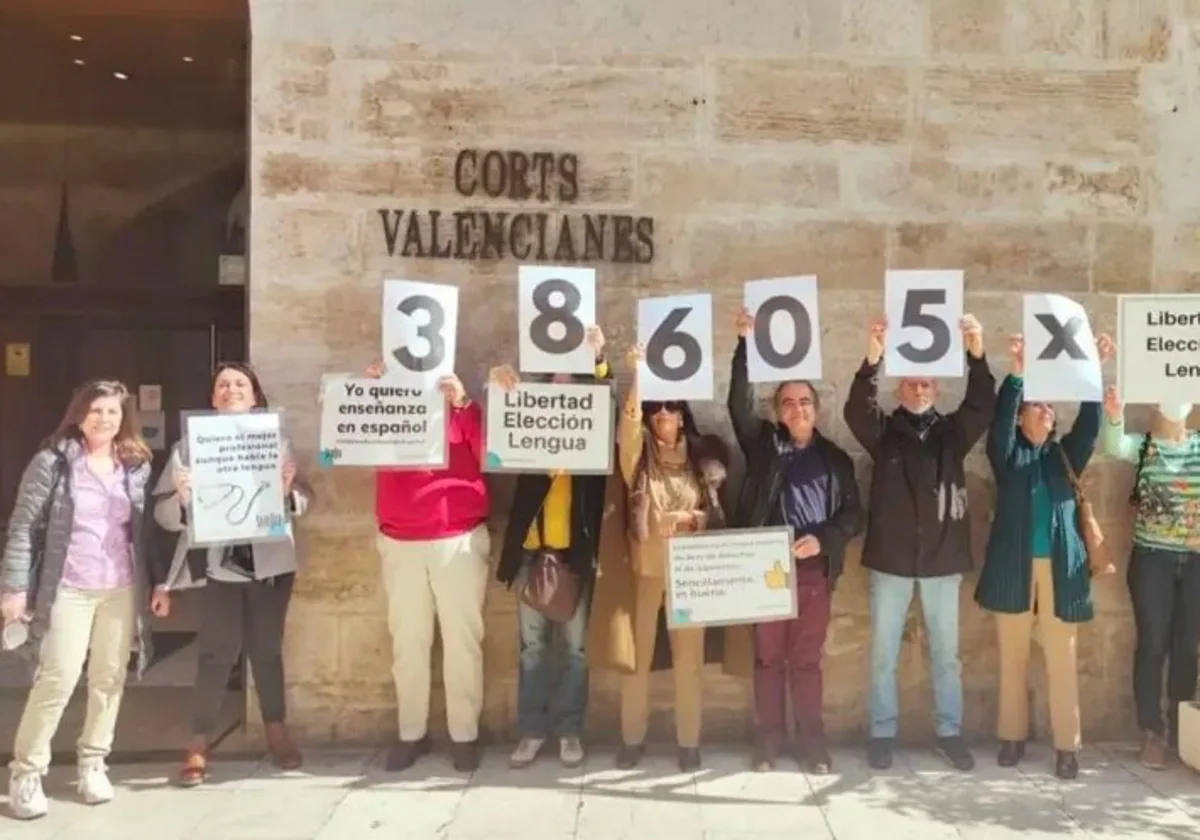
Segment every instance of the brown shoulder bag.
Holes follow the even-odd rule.
[[[580,586],[579,578],[565,561],[564,552],[545,547],[543,506],[537,513],[536,522],[540,548],[534,552],[527,578],[520,592],[520,598],[523,603],[555,622],[562,623],[569,621],[574,614],[578,603]]]
[[[1109,555],[1109,548],[1091,502],[1088,498],[1076,473],[1065,451],[1060,445],[1058,450],[1068,478],[1073,488],[1077,503],[1077,524],[1086,549],[1090,573],[1093,578],[1115,574],[1116,568]]]

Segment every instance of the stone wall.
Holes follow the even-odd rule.
[[[360,370],[378,355],[381,281],[386,275],[455,283],[461,287],[459,372],[477,396],[488,365],[515,358],[516,262],[389,258],[377,211],[382,207],[468,209],[453,191],[452,160],[459,148],[566,151],[580,155],[580,211],[655,216],[655,257],[651,264],[599,264],[603,325],[616,348],[628,343],[636,298],[702,288],[716,295],[718,395],[724,395],[733,340],[732,318],[745,279],[811,272],[820,275],[826,381],[823,429],[855,455],[865,480],[868,463],[840,420],[840,406],[864,348],[866,320],[880,309],[886,267],[965,268],[968,306],[984,323],[994,371],[1002,377],[1007,334],[1020,328],[1020,293],[1038,288],[1066,293],[1085,303],[1099,329],[1114,330],[1116,293],[1196,289],[1195,258],[1200,255],[1197,67],[1200,3],[1189,0],[762,0],[756,3],[545,0],[422,3],[411,0],[253,0],[251,352],[275,398],[287,409],[306,469],[314,470],[317,384],[323,372]],[[395,731],[388,640],[373,544],[373,480],[366,470],[315,472],[318,503],[301,531],[309,566],[298,584],[288,634],[289,697],[296,720],[315,741],[379,738]],[[1132,631],[1122,575],[1096,586],[1097,619],[1080,630],[1080,673],[1086,738],[1130,735]],[[865,725],[868,635],[866,579],[855,550],[836,596],[826,664],[827,723],[838,736],[855,737]],[[994,722],[997,666],[993,621],[973,605],[973,578],[962,587],[962,645],[968,730],[987,737]],[[496,587],[488,601],[486,727],[509,735],[514,714],[516,637],[513,598]],[[914,606],[899,670],[905,735],[928,735],[931,703],[919,609]],[[744,733],[750,687],[712,671],[706,682],[707,731],[714,737]],[[1099,459],[1087,475],[1113,540],[1127,546],[1129,470]],[[977,558],[988,526],[993,486],[979,451],[969,460]],[[590,724],[598,737],[615,738],[617,684],[600,675],[594,680]],[[671,687],[666,676],[654,682],[658,732],[669,716]],[[502,528],[509,490],[498,482],[493,527]],[[728,430],[720,403],[702,407],[701,420]],[[526,205],[489,199],[472,206],[517,211]],[[957,403],[961,382],[944,387],[943,406]]]

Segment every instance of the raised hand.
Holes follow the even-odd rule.
[[[605,336],[599,326],[594,325],[587,328],[585,341],[593,350],[595,359],[599,360],[603,358],[603,352],[606,342]]]
[[[963,333],[965,349],[973,358],[978,359],[982,358],[984,354],[983,329],[979,321],[971,314],[967,314],[960,320],[960,327]]]
[[[1105,334],[1101,334],[1096,341],[1097,350],[1100,361],[1102,364],[1115,357],[1116,349],[1115,344],[1109,335]]]
[[[467,403],[467,398],[464,386],[455,374],[447,374],[438,380],[437,386],[453,408],[462,408]]]
[[[1025,344],[1023,334],[1013,334],[1009,340],[1009,349],[1011,372],[1015,375],[1019,376],[1023,374]]]
[[[1105,389],[1104,398],[1104,411],[1109,420],[1117,423],[1123,419],[1123,405],[1120,399],[1116,385],[1110,385]]]
[[[870,325],[867,344],[866,361],[873,366],[879,364],[882,359],[884,351],[884,345],[887,329],[887,318],[878,318]]]
[[[382,361],[375,361],[368,366],[365,372],[365,377],[377,379],[382,378],[385,372],[385,368]]]
[[[509,365],[500,365],[492,368],[489,373],[489,382],[504,390],[512,390],[520,384],[520,378],[517,372]]]
[[[747,307],[744,306],[739,309],[735,323],[737,335],[743,338],[748,338],[752,333],[754,326],[754,319]]]

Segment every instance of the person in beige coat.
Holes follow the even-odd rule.
[[[752,641],[748,627],[719,629],[687,628],[666,631],[664,607],[667,542],[672,535],[723,527],[725,518],[720,494],[726,477],[727,449],[718,437],[700,434],[686,402],[641,402],[636,377],[642,349],[636,348],[629,353],[628,363],[634,377],[618,421],[618,456],[621,482],[610,482],[602,523],[597,579],[587,646],[590,666],[624,674],[621,691],[622,746],[617,755],[618,768],[633,768],[642,760],[649,719],[649,684],[652,671],[674,667],[675,681],[676,737],[681,771],[699,768],[704,661],[723,656],[726,672],[747,678],[753,671]]]

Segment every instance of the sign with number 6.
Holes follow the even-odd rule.
[[[714,395],[712,297],[708,293],[639,300],[638,305],[638,342],[644,346],[644,357],[640,365],[638,383],[641,399],[646,400],[712,400]]]
[[[455,362],[458,307],[458,287],[404,280],[386,280],[383,287],[382,342],[382,360],[389,380],[410,387],[429,387],[441,377],[454,371]]]
[[[518,278],[519,367],[523,373],[567,373],[592,374],[595,365],[594,350],[586,343],[586,329],[596,323],[596,274],[594,269],[569,267],[520,266]]]

